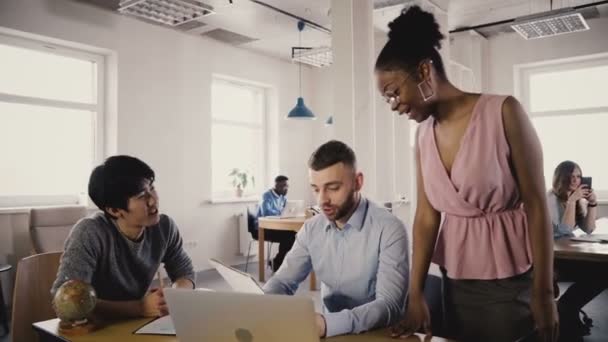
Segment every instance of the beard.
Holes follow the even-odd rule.
[[[329,220],[333,221],[337,221],[341,220],[347,216],[347,215],[351,214],[357,204],[357,200],[356,191],[352,190],[350,194],[347,197],[346,201],[341,205],[336,208],[334,215],[328,216],[326,215]]]

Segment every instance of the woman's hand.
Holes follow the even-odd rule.
[[[588,192],[586,197],[585,197],[589,202],[589,204],[594,205],[598,204],[597,203],[597,197],[593,189],[588,189]]]
[[[581,199],[587,197],[590,191],[587,185],[580,185],[577,189],[570,194],[568,198],[568,201],[576,202]]]
[[[392,328],[391,333],[392,338],[407,337],[421,330],[428,336],[432,336],[431,327],[430,313],[424,296],[421,293],[420,295],[409,296],[406,316]]]
[[[545,342],[553,342],[558,340],[559,330],[559,321],[554,298],[551,294],[541,294],[537,295],[533,294],[531,300],[530,306],[536,326],[538,332],[540,337],[540,341]]]

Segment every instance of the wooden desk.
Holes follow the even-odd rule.
[[[104,341],[113,342],[120,342],[124,341],[135,342],[177,342],[178,340],[175,336],[145,335],[136,335],[132,333],[152,319],[139,319],[115,322],[107,325],[89,334],[78,336],[63,336],[58,333],[59,322],[58,318],[35,323],[34,322],[33,327],[40,337],[40,342],[100,342]]]
[[[608,263],[608,244],[604,243],[582,242],[572,241],[567,238],[562,238],[554,242],[554,258],[564,260],[579,260],[584,261]]]
[[[58,333],[59,318],[45,321],[34,323],[33,328],[38,332],[41,342],[106,342],[178,342],[177,338],[173,336],[138,335],[131,333],[149,321],[151,319],[139,319],[117,322],[108,325],[87,335],[70,337],[62,336]],[[347,335],[324,339],[321,341],[336,342],[387,342],[396,340],[391,338],[387,330],[378,330],[359,335]],[[419,341],[424,341],[423,335],[418,335],[405,339],[399,339],[398,341],[414,342]],[[434,337],[429,341],[436,342],[450,342],[450,340]]]
[[[431,339],[425,340],[425,336],[421,334],[417,334],[406,339],[394,339],[390,337],[390,332],[386,329],[381,329],[357,335],[346,335],[329,338],[320,341],[341,342],[387,342],[391,341],[422,342],[457,342],[452,340],[437,337],[432,337]]]
[[[258,243],[259,275],[259,282],[265,282],[264,235],[264,230],[268,229],[277,230],[284,230],[297,232],[301,229],[307,217],[302,217],[281,219],[279,218],[268,218],[260,217],[258,220]],[[310,276],[310,287],[311,291],[316,290],[316,278],[313,271]]]

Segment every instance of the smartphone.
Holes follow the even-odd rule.
[[[592,189],[592,177],[581,177],[581,185],[588,185],[586,186],[590,189]]]

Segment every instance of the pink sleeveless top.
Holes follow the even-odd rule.
[[[453,279],[502,279],[523,273],[531,267],[532,259],[529,243],[527,219],[521,203],[518,187],[510,167],[510,150],[504,131],[502,117],[502,106],[506,97],[482,94],[474,108],[453,164],[450,178],[440,158],[435,138],[434,129],[435,119],[431,117],[420,125],[418,141],[421,169],[424,181],[424,189],[430,203],[436,210],[445,214],[433,257],[433,262],[445,268],[449,277]]]

